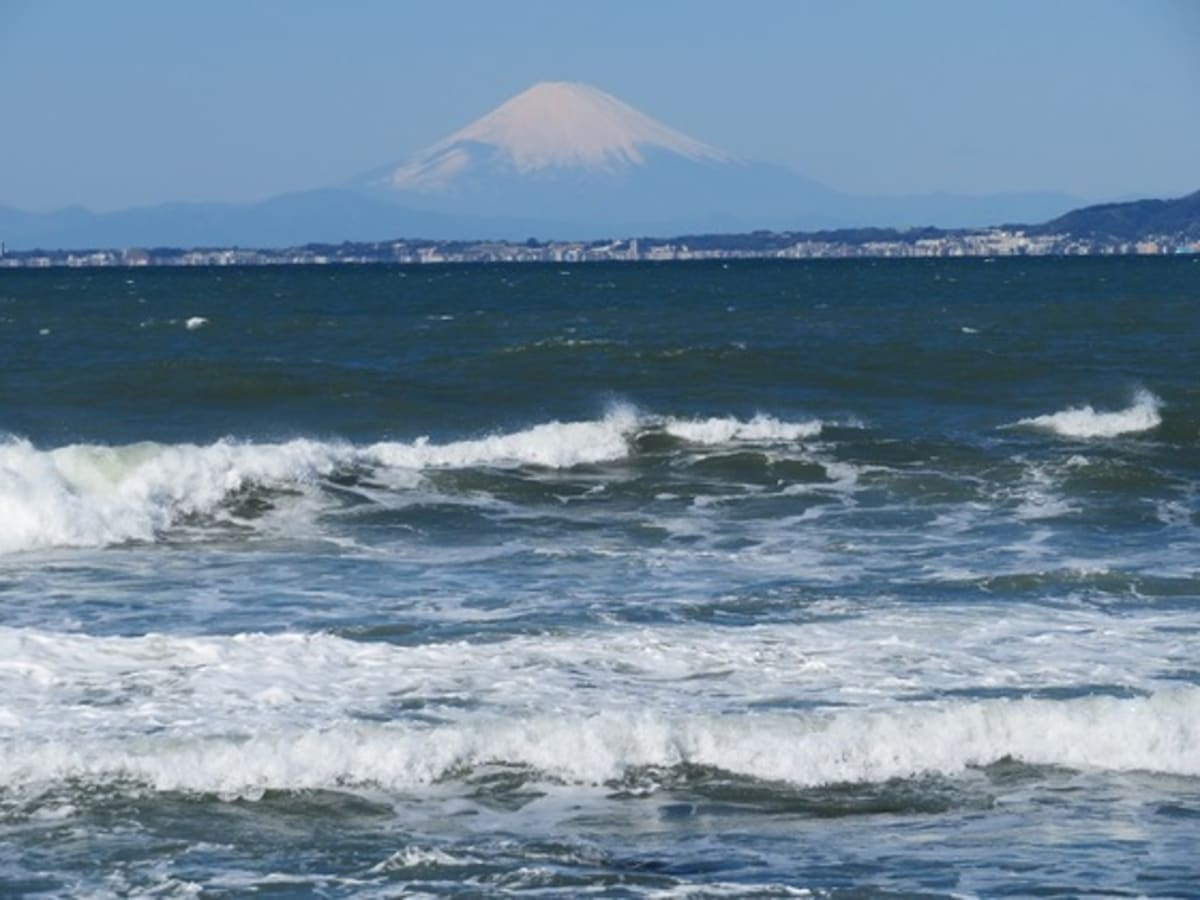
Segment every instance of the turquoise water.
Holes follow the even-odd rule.
[[[419,896],[1196,896],[1200,891],[1195,849],[1200,810],[1200,386],[1200,264],[1188,259],[1042,259],[3,272],[0,276],[0,685],[0,895]]]

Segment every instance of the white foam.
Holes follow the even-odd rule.
[[[207,318],[200,316],[194,316],[187,319],[185,323],[185,328],[188,330],[196,330],[207,324],[209,320]]]
[[[435,847],[427,848],[411,845],[402,848],[368,870],[372,874],[378,874],[432,866],[460,866],[478,864],[479,858],[466,854],[452,854]]]
[[[636,425],[636,415],[619,411],[597,422],[547,423],[520,432],[438,445],[423,437],[411,443],[389,442],[358,448],[345,443],[304,440],[261,444],[223,440],[207,446],[144,443],[124,446],[72,445],[42,452],[23,439],[0,443],[0,505],[6,511],[0,523],[0,553],[61,546],[100,546],[129,541],[151,541],[188,515],[212,514],[235,493],[253,485],[294,489],[312,486],[341,466],[364,465],[411,471],[448,467],[533,465],[559,468],[623,458],[629,451],[628,436]],[[393,488],[413,486],[403,472],[382,476]]]
[[[0,743],[0,770],[7,785],[35,786],[65,779],[130,780],[161,790],[182,790],[252,798],[269,789],[295,790],[366,786],[408,790],[485,766],[514,764],[572,784],[601,785],[626,777],[632,770],[694,765],[800,786],[883,781],[935,773],[949,775],[1009,758],[1028,763],[1105,771],[1143,771],[1200,777],[1200,689],[1188,688],[1136,699],[1088,698],[1066,701],[1004,700],[918,705],[886,710],[853,710],[827,714],[686,716],[659,711],[604,710],[586,715],[532,715],[514,719],[482,717],[447,725],[345,723],[326,729],[296,727],[234,735],[161,733],[39,741],[20,738]]]
[[[1200,688],[1176,689],[1171,666],[1187,672],[1191,634],[1187,610],[1115,618],[1094,610],[1055,610],[1004,602],[991,614],[974,604],[925,610],[902,606],[874,609],[871,616],[733,629],[682,625],[510,637],[502,641],[405,646],[357,642],[325,634],[105,637],[0,627],[0,784],[18,786],[77,776],[105,780],[131,778],[157,786],[246,796],[270,788],[334,788],[343,784],[376,784],[389,788],[428,784],[489,763],[520,764],[573,783],[602,783],[640,767],[690,763],[800,784],[887,779],[928,771],[951,773],[1009,755],[1030,762],[1099,769],[1141,769],[1187,775],[1200,774]],[[962,699],[963,690],[990,697],[1038,697],[1070,685],[1081,685],[1076,699]]]
[[[629,452],[629,440],[640,424],[636,410],[623,406],[612,409],[602,420],[563,423],[553,422],[538,425],[523,431],[443,444],[434,444],[424,437],[412,443],[378,443],[366,449],[366,456],[388,466],[412,469],[534,465],[552,468],[564,468],[623,459]]]
[[[119,447],[72,445],[49,451],[36,450],[27,440],[11,440],[0,445],[0,503],[6,512],[0,524],[0,553],[58,546],[99,546],[133,540],[149,540],[187,515],[212,512],[229,496],[251,484],[299,485],[329,473],[352,452],[347,447],[305,440],[259,445],[222,440],[207,446],[144,443]]]
[[[1097,412],[1092,406],[1072,407],[1062,411],[1021,420],[1016,424],[1048,430],[1065,437],[1086,438],[1105,438],[1150,430],[1161,424],[1161,399],[1148,390],[1140,389],[1135,395],[1132,405],[1125,409],[1111,412]]]
[[[816,896],[812,890],[781,883],[769,883],[741,884],[733,882],[706,881],[702,882],[682,881],[674,886],[653,890],[646,894],[647,900],[704,900],[704,898],[741,898],[790,897],[810,898]]]
[[[523,430],[439,444],[423,437],[410,442],[381,442],[365,446],[301,439],[278,443],[253,443],[224,439],[209,445],[143,443],[124,446],[74,445],[41,451],[22,438],[0,442],[0,553],[65,546],[96,547],[131,541],[152,541],[190,515],[215,516],[236,492],[255,486],[314,492],[320,481],[342,467],[365,466],[376,470],[376,480],[394,491],[414,488],[414,473],[444,468],[533,466],[558,469],[623,460],[630,455],[632,440],[639,432],[661,428],[699,444],[790,441],[820,433],[820,422],[786,423],[762,415],[748,421],[726,418],[699,420],[662,419],[640,414],[630,406],[616,406],[600,419],[571,422],[550,421]]]
[[[1072,514],[1078,511],[1077,507],[1062,496],[1058,491],[1059,483],[1047,466],[1026,463],[1026,470],[1020,484],[1012,492],[1014,499],[1019,501],[1014,511],[1017,518],[1026,521],[1037,521],[1058,518]]]
[[[671,435],[691,443],[708,446],[739,442],[758,443],[773,443],[792,442],[818,436],[823,429],[820,421],[786,422],[767,415],[759,414],[747,421],[729,417],[698,419],[666,418],[663,423],[663,429]]]

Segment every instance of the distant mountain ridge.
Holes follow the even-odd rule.
[[[412,234],[450,240],[464,229],[487,233],[497,226],[485,218],[461,218],[427,211],[406,209],[390,201],[342,189],[332,188],[281,194],[253,204],[176,203],[108,212],[95,212],[76,206],[41,214],[0,207],[0,238],[13,250],[27,249],[137,247],[282,247],[308,243],[376,240],[399,234]],[[503,224],[532,233],[546,223],[514,221]]]
[[[1129,241],[1147,240],[1162,236],[1171,236],[1188,240],[1200,240],[1200,190],[1182,197],[1173,199],[1147,199],[1128,202],[1093,205],[1073,210],[1037,227],[1037,232],[1046,234],[1065,233],[1081,238]]]
[[[780,166],[739,159],[661,123],[595,87],[569,82],[544,82],[533,86],[420,153],[332,187],[287,193],[249,204],[173,203],[98,214],[78,206],[42,214],[0,208],[0,240],[13,250],[171,246],[279,248],[306,244],[420,238],[451,240],[597,239],[622,235],[652,236],[766,230],[793,232],[870,227],[980,227],[1003,222],[1046,222],[1041,228],[1101,229],[1124,234],[1185,221],[1195,209],[1172,201],[1140,201],[1135,211],[1117,203],[1071,211],[1079,202],[1061,193],[1016,193],[975,196],[932,194],[891,197],[864,197],[841,193]]]

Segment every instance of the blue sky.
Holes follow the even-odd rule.
[[[0,0],[0,205],[40,211],[76,203],[102,210],[174,200],[246,201],[289,190],[331,185],[420,150],[539,80],[578,80],[596,85],[681,131],[742,157],[778,163],[840,190],[862,193],[1063,191],[1087,200],[1178,195],[1200,189],[1200,3],[1192,0],[907,0],[571,2],[314,2],[279,0],[136,1]]]

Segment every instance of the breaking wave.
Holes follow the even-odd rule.
[[[957,774],[1005,760],[1085,771],[1142,771],[1200,778],[1200,687],[1152,685],[1132,696],[1095,692],[1066,697],[948,697],[794,709],[753,709],[756,693],[725,684],[743,699],[736,705],[713,709],[711,692],[701,688],[688,702],[689,673],[742,660],[746,677],[780,686],[820,677],[803,651],[764,668],[763,651],[795,643],[796,630],[732,637],[685,630],[642,635],[614,634],[611,640],[521,638],[506,646],[451,643],[402,648],[386,643],[361,643],[325,634],[109,637],[0,628],[0,778],[5,790],[42,792],[67,779],[252,798],[266,791],[375,787],[397,791],[471,780],[503,766],[521,779],[603,787],[695,769],[805,788]],[[454,702],[462,691],[477,699],[479,705]]]
[[[379,442],[367,445],[300,439],[277,443],[258,443],[224,439],[208,445],[143,443],[121,446],[78,444],[45,451],[18,437],[0,443],[0,506],[6,511],[0,524],[0,553],[65,546],[96,547],[131,541],[149,541],[189,517],[218,515],[239,493],[255,487],[293,491],[315,489],[326,478],[355,467],[413,474],[435,469],[540,467],[558,469],[620,461],[630,456],[637,435],[658,430],[697,444],[795,441],[818,434],[820,422],[790,423],[759,415],[747,421],[730,418],[690,420],[649,416],[622,405],[597,420],[543,423],[523,430],[440,444],[423,437],[410,442]]]
[[[1105,438],[1150,430],[1161,424],[1161,399],[1149,391],[1141,388],[1136,394],[1130,407],[1122,410],[1107,412],[1096,411],[1091,405],[1071,408],[1058,412],[1020,420],[1017,424],[1048,430],[1065,437],[1084,438]]]
[[[250,484],[300,484],[331,472],[348,449],[302,440],[268,446],[221,441],[209,446],[138,444],[120,447],[73,445],[41,452],[22,439],[0,445],[0,494],[6,513],[0,525],[0,552],[59,546],[99,546],[133,540],[148,540],[188,515],[212,512],[229,497]]]
[[[518,767],[530,777],[581,785],[609,785],[644,771],[696,766],[741,776],[804,787],[846,783],[874,783],[933,774],[950,775],[1007,759],[1080,770],[1141,771],[1200,777],[1200,690],[1188,688],[1135,699],[1087,698],[1068,701],[996,700],[819,715],[674,716],[649,712],[603,711],[590,715],[478,720],[430,727],[349,722],[319,730],[296,727],[236,735],[162,733],[46,741],[15,739],[0,742],[0,768],[9,787],[34,787],[67,779],[106,782],[130,781],[160,790],[180,790],[231,797],[256,797],[268,790],[296,790],[366,786],[403,789],[462,779],[493,766]]]
[[[701,420],[666,419],[663,427],[668,434],[691,443],[703,445],[716,445],[742,441],[760,443],[788,442],[816,437],[821,433],[823,426],[819,421],[795,423],[781,421],[775,418],[760,414],[747,421],[729,417],[710,418]]]

